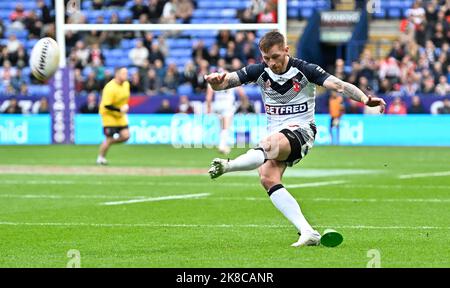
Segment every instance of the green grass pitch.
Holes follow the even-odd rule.
[[[167,146],[139,146],[124,145],[112,147],[109,155],[110,167],[100,168],[93,165],[97,151],[97,146],[68,146],[0,147],[0,267],[66,267],[69,260],[68,251],[74,249],[80,251],[80,267],[366,267],[376,260],[373,255],[378,254],[380,267],[450,267],[450,152],[450,148],[403,147],[315,147],[307,157],[286,173],[284,184],[299,202],[304,213],[311,224],[321,232],[330,227],[343,234],[344,242],[336,248],[316,247],[293,248],[289,245],[298,239],[295,230],[279,211],[274,208],[255,173],[228,174],[212,182],[206,174],[210,161],[220,155],[213,149],[177,149]],[[192,175],[165,175],[168,170],[159,168],[175,168],[179,171],[193,171]],[[246,150],[236,148],[229,157],[235,157]],[[181,195],[199,195],[195,198],[175,198]],[[107,202],[115,202],[119,205],[103,205]],[[138,199],[136,203],[125,202]]]

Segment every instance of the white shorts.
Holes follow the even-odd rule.
[[[214,102],[213,105],[213,112],[217,114],[222,117],[230,117],[234,115],[235,113],[235,108],[233,104],[228,103]]]

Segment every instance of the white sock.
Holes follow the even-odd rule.
[[[268,192],[272,202],[277,209],[281,211],[286,218],[296,227],[301,234],[308,233],[314,231],[313,229],[307,221],[301,211],[300,207],[298,203],[289,192],[285,189],[283,185],[279,184],[272,187]]]
[[[219,147],[222,148],[227,147],[228,145],[228,136],[229,132],[226,128],[225,130],[222,130],[220,134],[220,142]]]
[[[257,168],[263,164],[264,164],[265,160],[265,154],[262,149],[263,148],[260,148],[256,149],[251,149],[244,154],[240,156],[235,159],[228,162],[228,170],[227,172],[252,170]]]

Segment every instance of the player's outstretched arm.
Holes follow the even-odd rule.
[[[207,75],[205,75],[205,79],[211,86],[213,90],[224,90],[239,86],[242,84],[237,73],[238,72],[233,72],[229,73],[214,73]]]
[[[382,98],[374,97],[369,95],[365,95],[359,88],[352,84],[344,81],[334,76],[329,76],[323,84],[325,88],[336,91],[347,97],[348,97],[356,101],[361,102],[370,107],[375,107],[380,106],[380,113],[384,113],[386,104]]]

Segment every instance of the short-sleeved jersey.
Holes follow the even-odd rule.
[[[290,58],[285,74],[276,74],[264,63],[249,65],[237,71],[241,83],[245,84],[253,82],[258,84],[261,90],[268,121],[268,130],[269,134],[279,131],[291,125],[296,125],[302,127],[309,127],[310,123],[314,123],[315,97],[316,89],[316,85],[322,86],[324,82],[330,75],[319,66],[296,58]]]
[[[119,108],[128,103],[130,95],[130,85],[128,81],[123,82],[122,85],[119,84],[113,79],[105,85],[102,93],[102,97],[99,109],[99,112],[102,116],[103,127],[109,127],[128,126],[128,120],[126,116],[119,112],[115,111],[108,110],[105,106],[111,105],[117,108]]]

